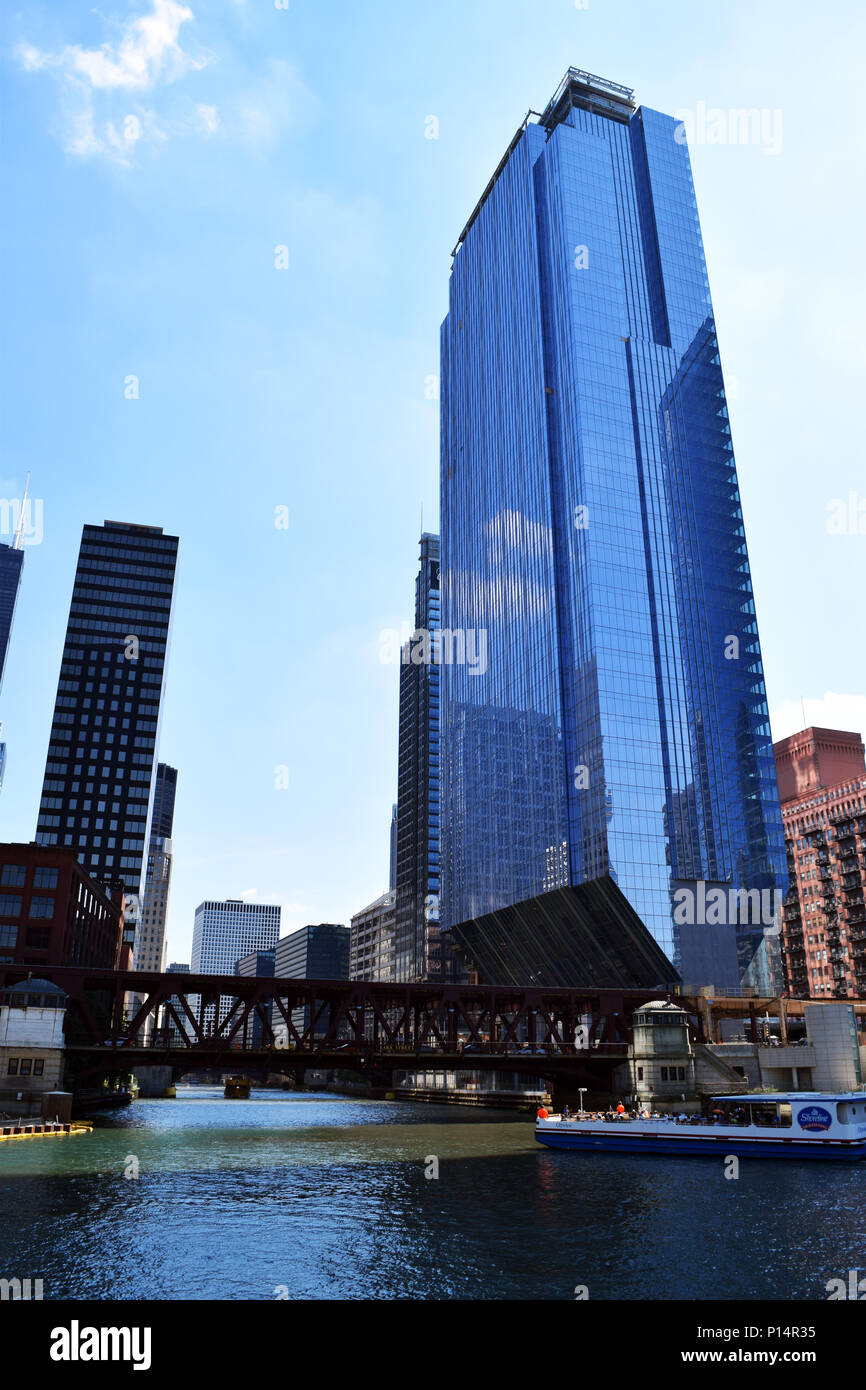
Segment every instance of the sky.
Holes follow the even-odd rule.
[[[159,758],[178,767],[168,960],[188,960],[195,906],[203,899],[236,896],[283,904],[283,933],[311,921],[343,922],[387,888],[390,810],[396,793],[398,668],[381,660],[384,633],[411,619],[420,529],[438,529],[438,332],[446,311],[451,247],[527,109],[542,110],[569,64],[633,87],[638,101],[686,121],[726,381],[775,739],[814,723],[866,732],[866,655],[862,617],[866,555],[866,473],[860,416],[866,352],[862,229],[866,130],[859,111],[866,10],[858,1],[692,0],[438,0],[129,0],[13,0],[4,7],[0,40],[3,86],[3,360],[0,501],[20,499],[28,471],[34,507],[0,708],[9,761],[0,800],[0,840],[33,839],[81,525],[114,519],[161,526],[181,541]],[[753,138],[739,139],[738,109],[762,113]]]

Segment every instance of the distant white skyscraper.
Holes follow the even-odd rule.
[[[195,913],[190,974],[235,975],[237,961],[255,951],[268,951],[275,947],[279,938],[281,909],[279,905],[255,904],[236,899],[222,901],[208,900],[199,905]],[[208,1005],[201,1011],[200,996],[190,996],[188,1003],[208,1032],[214,1031],[227,1017],[232,1007],[231,1001],[223,997],[217,1021],[214,1005]]]
[[[190,969],[192,974],[235,974],[235,962],[253,951],[273,949],[279,939],[281,909],[279,905],[268,905],[230,899],[222,901],[207,900],[196,908]]]
[[[157,768],[144,892],[141,905],[141,915],[136,936],[134,969],[145,971],[164,972],[166,963],[166,927],[173,857],[172,844],[173,815],[177,777],[177,769],[160,762]]]

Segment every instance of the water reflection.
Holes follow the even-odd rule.
[[[590,1299],[824,1298],[826,1280],[864,1263],[866,1167],[742,1161],[739,1181],[724,1180],[722,1161],[569,1154],[538,1150],[526,1116],[260,1092],[247,1102],[182,1091],[177,1101],[138,1102],[126,1111],[102,1118],[90,1137],[0,1146],[0,1219],[4,1233],[3,1275],[43,1277],[46,1297],[271,1299],[283,1287],[291,1298],[573,1298],[576,1284],[588,1285]],[[425,1159],[439,1157],[439,1180],[425,1179]],[[129,1155],[139,1159],[138,1180],[122,1176]]]

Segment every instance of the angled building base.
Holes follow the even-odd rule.
[[[483,983],[492,985],[665,990],[680,980],[680,976],[614,881],[607,876],[576,887],[559,888],[451,927],[452,941]]]

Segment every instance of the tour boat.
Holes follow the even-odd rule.
[[[538,1142],[552,1148],[646,1154],[736,1156],[856,1160],[866,1158],[866,1091],[857,1092],[720,1095],[711,1098],[708,1115],[653,1115],[646,1112],[629,1117],[622,1106],[607,1116],[585,1110],[567,1118],[540,1109],[534,1134]]]

